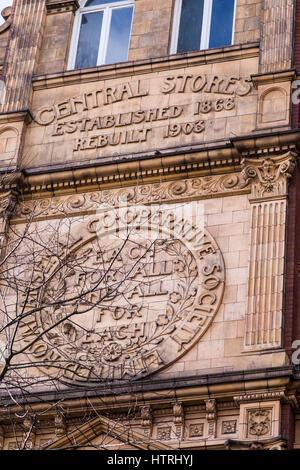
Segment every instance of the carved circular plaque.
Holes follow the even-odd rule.
[[[207,231],[192,229],[188,234],[188,239],[157,238],[153,241],[141,235],[126,240],[115,238],[99,239],[93,233],[93,225],[91,221],[80,234],[66,260],[65,266],[56,273],[57,261],[53,261],[51,280],[39,295],[38,303],[51,306],[36,315],[34,328],[31,321],[30,330],[36,333],[46,331],[42,340],[37,342],[30,351],[31,361],[34,357],[47,374],[59,376],[61,380],[75,383],[105,379],[134,379],[149,375],[173,363],[195,344],[211,324],[220,304],[224,288],[224,267],[222,255],[215,241]]]

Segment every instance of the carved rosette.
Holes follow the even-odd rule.
[[[259,200],[260,199],[272,199],[275,197],[287,196],[287,184],[288,180],[292,175],[296,165],[296,159],[297,153],[290,151],[281,156],[268,157],[263,159],[250,159],[246,158],[242,160],[242,176],[247,184],[251,184],[251,199]]]
[[[187,352],[201,337],[212,323],[221,302],[224,288],[224,264],[221,252],[211,235],[205,230],[192,226],[182,234],[181,239],[160,236],[153,241],[140,234],[135,238],[129,237],[124,245],[123,239],[105,237],[99,242],[96,232],[100,216],[89,219],[72,233],[72,265],[55,275],[59,261],[53,257],[41,260],[37,266],[37,278],[39,269],[43,274],[45,264],[51,281],[30,297],[30,305],[50,305],[32,318],[28,318],[20,330],[25,344],[34,339],[39,332],[48,331],[45,338],[34,343],[28,352],[31,361],[36,362],[48,375],[54,375],[65,382],[79,382],[120,379],[131,380],[149,375],[171,364]],[[180,420],[180,414],[176,408],[176,420]]]

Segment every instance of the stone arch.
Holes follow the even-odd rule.
[[[288,97],[287,92],[284,87],[274,86],[265,90],[260,97],[259,109],[259,113],[260,123],[280,122],[288,120]]]
[[[0,163],[5,164],[9,163],[15,156],[18,145],[19,133],[17,129],[13,127],[9,127],[5,126],[7,127],[0,128]]]

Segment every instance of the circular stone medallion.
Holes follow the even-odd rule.
[[[36,360],[46,373],[72,383],[99,381],[103,379],[115,379],[124,380],[141,378],[170,365],[188,351],[201,337],[214,319],[222,298],[224,287],[224,265],[221,253],[216,243],[208,232],[194,229],[194,234],[189,233],[189,240],[167,239],[163,238],[152,241],[141,236],[125,240],[115,238],[99,239],[90,233],[80,240],[66,259],[65,267],[56,274],[57,262],[53,261],[51,280],[40,293],[38,300],[39,305],[53,305],[36,314],[34,328],[31,321],[30,328],[37,334],[42,331],[49,331],[29,351],[31,360]]]

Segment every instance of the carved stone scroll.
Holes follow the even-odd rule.
[[[251,208],[249,251],[248,304],[246,318],[246,325],[244,341],[244,350],[255,350],[281,347],[282,327],[283,286],[285,247],[285,238],[288,180],[291,176],[296,164],[295,153],[289,152],[282,156],[263,159],[244,159],[242,163],[243,169],[242,174],[247,182],[251,182],[251,196],[249,197]]]
[[[0,34],[1,34],[6,31],[10,27],[12,20],[12,8],[10,7],[6,7],[1,11],[1,15],[4,19],[5,21],[0,27]]]
[[[142,426],[144,429],[144,434],[149,437],[151,436],[152,428],[152,416],[151,409],[150,405],[146,405],[141,408],[141,422]]]
[[[177,181],[140,185],[132,187],[91,192],[66,196],[38,199],[25,201],[19,204],[15,220],[26,218],[29,215],[36,218],[64,216],[95,212],[101,204],[109,204],[113,206],[117,206],[125,202],[129,205],[134,204],[139,204],[162,203],[168,201],[182,200],[192,198],[207,198],[225,195],[238,194],[249,192],[249,184],[250,180],[246,179],[239,173],[233,174],[210,176],[186,179]]]

